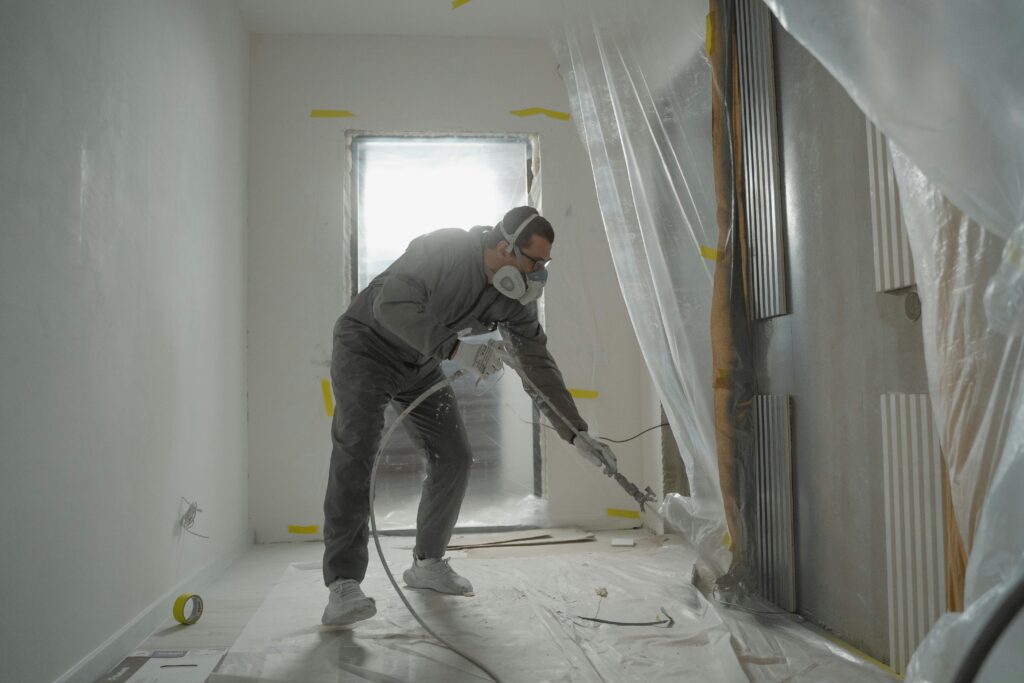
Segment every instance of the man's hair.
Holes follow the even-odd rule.
[[[538,215],[523,230],[515,240],[515,247],[524,248],[529,244],[533,236],[537,235],[551,243],[554,243],[554,230],[549,221],[540,215],[538,211],[532,207],[523,206],[512,209],[505,214],[501,221],[501,227],[510,237],[519,225],[531,215]],[[496,226],[485,234],[484,243],[486,247],[493,248],[500,242],[507,239],[500,228]]]

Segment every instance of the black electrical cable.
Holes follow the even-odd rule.
[[[600,619],[581,616],[577,616],[576,618],[588,621],[605,624],[623,626],[662,626],[666,628],[671,628],[674,624],[674,619],[666,612],[664,608],[660,608],[661,613],[665,615],[668,621],[660,619],[656,621],[646,622],[624,622]]]
[[[615,443],[625,443],[633,440],[641,436],[646,433],[656,429],[669,426],[669,423],[661,423],[661,424],[653,426],[643,430],[635,435],[626,439],[620,440],[613,439],[606,437],[596,437],[600,440]]]
[[[662,423],[648,428],[626,439],[618,440],[600,436],[596,439],[612,443],[626,443],[635,439],[650,431],[669,426],[669,423]],[[558,431],[553,426],[540,422],[535,422],[521,418],[518,419],[525,424],[537,425],[554,431]]]
[[[1024,607],[1024,572],[978,634],[967,651],[956,672],[953,683],[972,683],[996,643],[1010,624],[1021,612]]]

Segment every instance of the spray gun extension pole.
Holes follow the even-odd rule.
[[[500,355],[503,362],[514,369],[526,385],[532,388],[535,396],[543,401],[550,409],[552,413],[556,416],[578,437],[580,433],[570,420],[568,420],[554,404],[527,375],[522,369],[517,360],[509,351],[501,350]],[[619,472],[606,465],[604,469],[604,473],[615,480],[640,506],[641,511],[645,510],[646,504],[656,502],[656,496],[649,486],[642,490]]]

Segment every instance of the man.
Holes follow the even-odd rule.
[[[443,229],[413,239],[405,253],[361,292],[335,325],[331,372],[336,408],[332,425],[333,446],[325,504],[324,580],[329,589],[329,601],[322,618],[324,624],[345,625],[369,618],[376,613],[375,602],[359,588],[368,566],[369,478],[384,424],[385,406],[393,400],[401,411],[441,378],[440,361],[450,358],[462,368],[484,377],[501,369],[500,353],[511,353],[524,372],[573,425],[564,424],[543,400],[539,403],[562,438],[574,443],[579,453],[593,464],[615,470],[616,462],[611,450],[590,436],[546,347],[546,336],[538,320],[536,303],[545,282],[554,238],[553,226],[530,206],[511,209],[495,228]],[[427,398],[407,418],[414,441],[427,455],[427,471],[417,515],[417,533],[412,566],[402,575],[407,586],[463,595],[473,590],[469,581],[455,572],[443,557],[465,494],[472,457],[466,431],[452,388],[446,387]],[[498,328],[505,341],[479,344],[459,341],[460,336],[484,334]]]

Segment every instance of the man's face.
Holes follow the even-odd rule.
[[[508,255],[509,262],[515,265],[522,273],[528,273],[538,270],[542,270],[551,259],[552,243],[536,234],[531,236],[529,243],[520,249],[518,254],[514,251]]]

